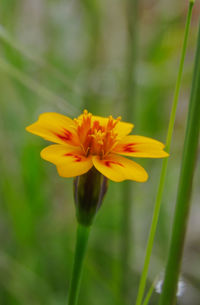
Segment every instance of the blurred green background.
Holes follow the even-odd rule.
[[[76,223],[72,187],[73,179],[64,179],[58,176],[55,166],[40,159],[39,151],[49,143],[26,132],[25,127],[36,120],[41,112],[53,111],[76,117],[86,107],[95,114],[105,116],[111,115],[127,118],[135,124],[134,133],[156,138],[164,142],[166,134],[178,66],[187,10],[187,1],[145,0],[138,3],[129,1],[107,0],[1,0],[0,5],[0,206],[0,305],[59,305],[66,304],[67,295],[72,267],[75,239]],[[79,305],[134,304],[139,278],[143,264],[145,250],[157,188],[162,160],[138,160],[149,171],[149,180],[146,184],[132,183],[130,259],[127,263],[128,288],[126,298],[120,293],[122,265],[121,259],[122,221],[123,205],[127,205],[123,197],[123,188],[126,183],[110,183],[106,197],[94,224],[89,245],[81,289]],[[199,0],[194,9],[179,105],[177,115],[164,197],[150,267],[148,287],[157,275],[162,276],[166,261],[177,188],[191,80],[200,8]],[[177,300],[180,305],[200,305],[200,223],[199,188],[200,174],[198,161],[194,182],[192,201],[193,201],[182,267],[182,278],[185,284],[183,295]],[[158,296],[154,291],[150,304],[157,304]]]

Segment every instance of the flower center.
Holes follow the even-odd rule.
[[[86,156],[91,155],[98,155],[102,158],[109,153],[118,142],[118,135],[115,129],[115,127],[122,118],[113,119],[112,116],[109,116],[108,119],[97,119],[90,113],[86,110],[84,110],[83,114],[78,117],[75,121],[77,125],[77,132],[83,151]]]

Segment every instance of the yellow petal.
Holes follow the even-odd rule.
[[[116,133],[117,133],[120,138],[122,138],[126,136],[131,132],[134,127],[134,125],[130,123],[124,122],[119,121],[115,127],[114,129]]]
[[[87,172],[93,165],[91,156],[87,158],[86,157],[82,155],[82,152],[80,148],[75,149],[71,147],[66,145],[55,144],[49,146],[45,148],[41,151],[41,157],[46,160],[56,165],[59,175],[63,177],[73,177],[81,175]]]
[[[158,158],[168,157],[170,155],[162,149],[164,149],[164,144],[156,140],[146,137],[134,135],[124,137],[113,150],[113,152],[127,156],[134,157]]]
[[[27,127],[26,130],[47,140],[53,142],[61,144],[67,143],[73,145],[78,146],[79,142],[78,137],[76,133],[76,125],[73,120],[65,116],[58,113],[54,113],[49,112],[51,113],[44,113],[40,115],[38,121]]]
[[[143,167],[133,161],[120,156],[113,154],[111,154],[102,160],[97,156],[93,156],[92,160],[95,167],[95,168],[105,176],[110,179],[116,182],[119,182],[125,180],[133,180],[139,182],[144,182],[148,179],[148,174],[146,172]]]

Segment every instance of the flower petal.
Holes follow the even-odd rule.
[[[101,160],[99,156],[93,156],[92,160],[95,167],[95,168],[105,176],[110,179],[116,182],[119,182],[128,179],[128,180],[132,180],[140,182],[144,182],[148,179],[148,175],[146,172],[143,167],[133,161],[120,156],[113,154],[109,154],[106,158],[102,159]]]
[[[126,136],[131,132],[134,127],[134,125],[130,123],[124,122],[119,121],[116,125],[114,129],[116,133],[117,133],[120,138],[122,138]]]
[[[73,145],[77,146],[80,145],[77,134],[76,133],[76,125],[74,121],[66,116],[63,115],[58,113],[48,112],[50,113],[44,113],[40,115],[38,121],[27,127],[26,130],[47,140],[53,142],[61,144],[67,143]]]
[[[146,137],[134,135],[124,137],[113,150],[113,152],[127,156],[134,157],[158,158],[168,157],[169,155],[168,153],[163,150],[164,146],[164,144],[156,140]]]
[[[59,175],[63,177],[73,177],[81,175],[87,172],[93,165],[91,156],[86,158],[86,157],[82,155],[82,152],[80,148],[73,148],[69,146],[65,145],[55,144],[49,146],[45,148],[41,151],[41,157],[46,160],[56,165]]]

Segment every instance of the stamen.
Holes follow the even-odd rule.
[[[92,121],[92,114],[85,109],[82,114],[78,118],[74,120],[78,126],[77,127],[77,131],[81,144],[82,149],[85,155],[93,154],[94,155],[98,155],[101,157],[103,157],[109,153],[116,144],[117,140],[117,134],[114,129],[117,124],[121,119],[121,116],[115,119],[110,115],[108,118],[106,125],[102,124],[98,119]]]

